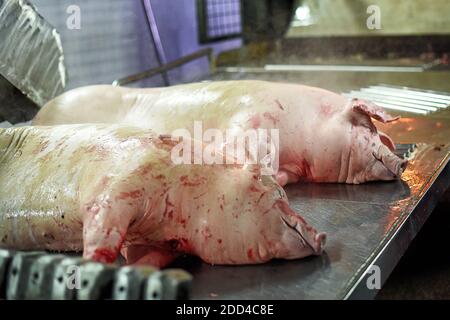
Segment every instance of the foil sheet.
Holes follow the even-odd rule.
[[[66,74],[63,51],[59,34],[43,17],[39,15],[33,6],[26,1],[20,0],[0,0],[0,75],[18,89],[39,107],[43,106],[46,102],[63,92],[66,85]],[[8,101],[0,101],[4,105],[8,105]]]

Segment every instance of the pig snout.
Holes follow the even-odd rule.
[[[366,181],[389,181],[399,179],[406,168],[408,163],[408,161],[397,156],[384,144],[380,143],[375,145],[370,152],[371,153],[361,155],[362,159],[369,158],[360,163],[361,171],[354,174],[353,183],[358,183]],[[357,158],[356,154],[353,158]]]
[[[278,257],[282,257],[285,259],[298,259],[312,254],[315,255],[320,255],[322,252],[326,242],[326,233],[319,233],[298,214],[290,208],[287,202],[280,200],[277,204],[278,208],[280,209],[281,219],[283,227],[281,238],[282,249],[274,256]]]
[[[364,126],[353,126],[351,143],[348,161],[349,161],[347,178],[346,182],[356,184],[368,181],[375,181],[379,180],[384,181],[399,179],[406,168],[408,161],[399,157],[393,153],[395,146],[390,137],[383,133]]]
[[[349,161],[349,172],[347,182],[358,183],[369,181],[382,180],[386,181],[400,178],[407,165],[407,160],[401,159],[392,152],[395,150],[395,144],[389,136],[378,130],[372,121],[372,118],[384,123],[392,122],[398,119],[398,117],[393,117],[387,113],[380,107],[370,102],[357,99],[353,99],[350,103],[350,114],[352,125],[352,144]]]
[[[400,158],[393,153],[392,153],[390,149],[384,145],[380,145],[377,151],[373,155],[375,159],[371,172],[372,179],[389,180],[399,178],[407,167],[408,161]]]

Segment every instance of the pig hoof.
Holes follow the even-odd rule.
[[[287,173],[288,172],[283,171],[279,171],[276,175],[276,177],[275,177],[278,184],[283,187],[288,183],[289,177]]]
[[[326,233],[321,232],[321,233],[316,234],[314,241],[315,241],[316,250],[316,254],[318,254],[318,255],[322,253],[327,239]]]

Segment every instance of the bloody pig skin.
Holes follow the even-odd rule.
[[[84,257],[103,262],[113,262],[121,251],[129,263],[143,263],[164,266],[180,253],[193,254],[212,264],[257,264],[275,258],[294,259],[321,253],[326,235],[317,232],[298,214],[290,208],[283,188],[270,176],[261,176],[257,166],[223,165],[174,165],[170,157],[173,141],[140,128],[118,125],[64,125],[48,127],[23,127],[0,130],[0,247],[23,250],[45,249],[63,251],[84,251]]]
[[[170,133],[177,129],[185,128],[193,134],[195,121],[201,121],[204,130],[211,128],[222,130],[237,128],[244,130],[252,128],[279,129],[279,171],[275,177],[281,185],[299,181],[352,183],[356,184],[376,180],[394,180],[400,177],[407,163],[393,154],[394,144],[388,136],[378,131],[371,119],[386,122],[397,120],[372,103],[359,100],[350,100],[338,94],[322,89],[295,84],[275,83],[261,81],[243,80],[232,81],[187,84],[165,88],[132,89],[105,85],[84,87],[67,92],[54,99],[42,108],[34,120],[34,124],[43,125],[96,122],[103,123],[125,123],[149,128],[161,134]]]

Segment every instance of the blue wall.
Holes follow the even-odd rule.
[[[53,24],[61,35],[69,77],[68,89],[90,84],[109,83],[116,79],[150,68],[157,66],[156,53],[154,49],[141,0],[110,0],[106,1],[84,0],[31,0],[38,10],[49,22]],[[168,61],[172,60],[197,50],[202,47],[198,44],[195,0],[152,0],[152,3],[161,37]],[[170,79],[172,83],[183,82],[194,79],[207,72],[207,64],[205,60],[192,63],[170,73]],[[78,5],[81,10],[81,30],[69,30],[65,24],[69,16],[66,11],[69,5]],[[240,46],[240,40],[233,40],[217,43],[212,46],[216,53],[223,50],[227,50]],[[153,79],[135,84],[139,86],[159,86],[163,84],[162,79],[158,76]]]

